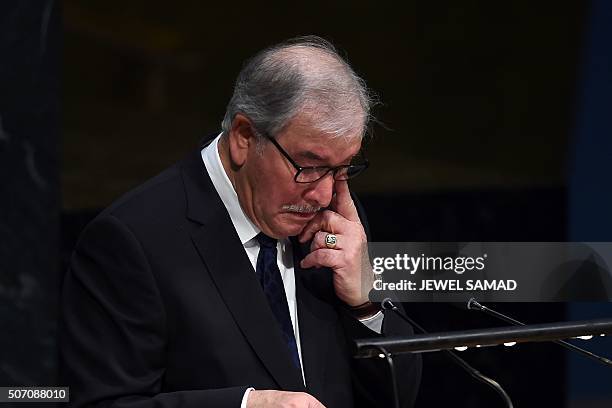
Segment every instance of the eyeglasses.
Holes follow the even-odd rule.
[[[315,182],[325,177],[330,172],[332,172],[334,180],[343,181],[356,177],[369,167],[369,163],[367,159],[363,158],[363,162],[346,165],[342,165],[334,167],[324,166],[319,166],[303,167],[297,164],[281,146],[275,139],[268,135],[265,135],[279,151],[292,165],[297,171],[294,177],[295,182],[300,183],[310,183]]]

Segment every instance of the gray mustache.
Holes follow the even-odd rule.
[[[302,213],[310,213],[319,211],[322,207],[315,207],[307,205],[299,205],[294,204],[290,205],[283,205],[282,210],[286,211]]]

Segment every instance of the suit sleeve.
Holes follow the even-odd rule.
[[[201,407],[238,408],[247,386],[208,390],[189,390],[173,392],[161,392],[165,369],[166,319],[163,303],[145,253],[137,239],[123,223],[110,214],[96,219],[85,230],[72,257],[70,267],[63,281],[60,326],[60,355],[62,384],[69,386],[71,406],[138,408],[155,407]]]
[[[392,381],[386,359],[353,359],[352,364],[353,382],[356,395],[356,407],[393,407],[392,392]],[[414,406],[421,380],[422,364],[421,354],[403,354],[393,356],[398,392],[399,390],[400,406],[406,408]],[[410,336],[414,334],[413,327],[390,311],[384,311],[384,317],[381,334],[374,332],[355,319],[345,310],[341,310],[340,314],[344,329],[349,341],[360,338],[375,338],[387,336]],[[357,197],[352,194],[359,216],[369,241],[371,241],[371,235],[364,209]],[[400,303],[399,308],[403,307]]]
[[[372,358],[368,359],[352,359],[352,367],[353,385],[356,396],[355,401],[357,407],[374,407],[387,408],[393,406],[392,393],[392,383],[388,365],[385,359]],[[393,356],[395,372],[401,407],[406,408],[414,406],[420,384],[422,367],[421,354],[402,354]],[[387,336],[409,336],[414,333],[411,326],[390,312],[385,310],[382,334],[377,334],[352,317],[348,312],[342,311],[340,315],[348,341],[351,342],[356,339],[377,338]]]

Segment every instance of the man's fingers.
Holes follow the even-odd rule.
[[[305,257],[303,259],[300,264],[302,268],[306,269],[314,267],[318,268],[325,267],[331,268],[333,269],[340,265],[341,265],[341,259],[342,255],[341,251],[338,251],[333,249],[321,248],[323,249],[318,249],[312,252]]]
[[[342,223],[347,221],[342,216],[332,211],[327,210],[319,213],[304,227],[298,238],[301,243],[311,240],[318,231],[327,231],[331,233],[341,233],[343,230]]]
[[[312,407],[315,408],[327,408],[324,405],[313,397],[314,401],[311,403],[313,403]]]
[[[327,248],[326,242],[326,238],[329,233],[325,231],[319,231],[315,233],[315,234],[312,240],[310,250],[312,252],[318,249]],[[340,235],[335,234],[337,239],[336,246],[332,249],[338,250],[342,249],[341,243],[342,239]]]
[[[357,210],[353,201],[350,195],[350,192],[348,187],[348,183],[345,179],[344,181],[336,180],[334,185],[335,189],[335,195],[332,201],[331,208],[338,213],[350,221],[359,222],[359,218]]]
[[[304,243],[311,239],[317,231],[321,230],[321,226],[323,222],[323,219],[325,211],[322,211],[315,215],[315,217],[307,223],[298,237],[299,242]]]
[[[309,394],[305,393],[300,393],[300,396],[302,396],[306,399],[308,404],[308,408],[325,408],[325,406],[313,396]],[[300,406],[301,408],[301,405],[297,405]]]
[[[290,408],[325,408],[325,406],[310,394],[303,392],[295,392],[271,390],[254,390],[250,392],[247,402],[247,408]]]

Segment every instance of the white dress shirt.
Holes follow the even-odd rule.
[[[256,237],[261,231],[247,216],[240,205],[237,194],[222,164],[218,149],[219,135],[207,146],[202,149],[201,156],[214,186],[230,216],[232,222],[255,272],[260,247]],[[284,239],[277,242],[277,262],[283,282],[298,352],[304,383],[305,379],[303,368],[296,297],[295,292],[295,280],[292,249],[289,239]],[[384,314],[380,312],[374,316],[360,321],[372,330],[380,333]],[[245,408],[249,393],[254,389],[250,387],[244,394],[240,408]]]

